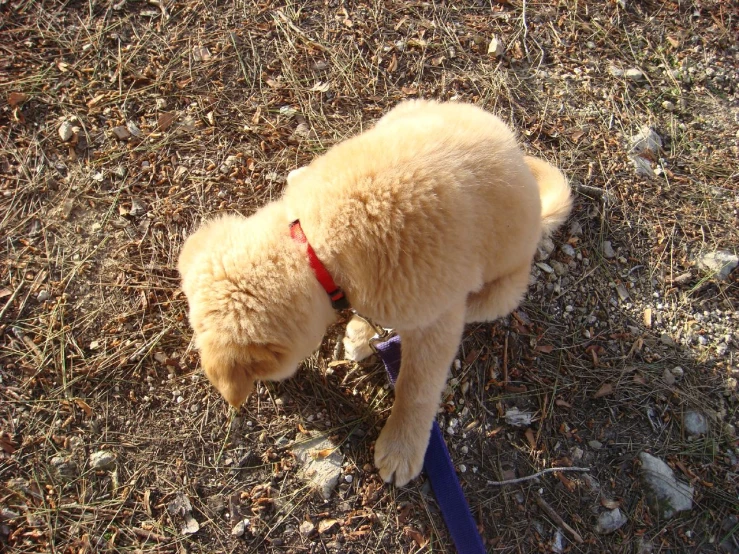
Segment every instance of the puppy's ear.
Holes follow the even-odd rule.
[[[200,337],[199,344],[201,359],[201,364],[209,380],[231,406],[237,408],[246,400],[253,390],[255,377],[251,369],[250,360],[245,356],[240,347],[217,341],[208,340],[208,337]]]

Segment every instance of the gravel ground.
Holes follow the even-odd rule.
[[[537,258],[528,299],[510,318],[468,328],[438,418],[489,552],[739,552],[739,453],[737,439],[739,316],[739,178],[737,9],[731,2],[467,2],[194,2],[190,0],[67,3],[0,1],[0,547],[10,552],[452,552],[452,545],[424,477],[399,490],[382,483],[371,463],[373,444],[391,405],[391,391],[376,360],[358,365],[333,358],[340,324],[294,380],[260,386],[241,411],[230,410],[203,378],[174,264],[184,237],[204,218],[225,210],[248,214],[281,193],[286,173],[370,124],[403,98],[423,97],[471,101],[497,113],[516,130],[525,149],[560,166],[570,178],[577,198],[571,220]],[[560,466],[536,479],[504,483]]]

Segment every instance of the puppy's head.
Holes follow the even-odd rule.
[[[307,266],[287,234],[287,223],[283,213],[268,207],[248,218],[226,216],[206,223],[186,240],[179,257],[178,268],[182,278],[182,288],[189,302],[189,319],[195,334],[195,343],[200,351],[202,366],[209,380],[229,403],[236,407],[246,400],[253,388],[255,380],[281,380],[293,375],[302,359],[310,354],[320,342],[326,327],[314,316],[322,310],[300,279]],[[327,304],[325,297],[318,298]]]
[[[252,392],[255,380],[274,380],[291,375],[297,368],[282,367],[287,354],[275,345],[245,344],[227,340],[213,332],[207,331],[196,336],[196,341],[200,351],[202,366],[207,377],[228,403],[235,407],[240,406]]]

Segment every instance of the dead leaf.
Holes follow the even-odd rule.
[[[335,525],[339,523],[339,520],[335,519],[324,519],[319,522],[317,527],[319,534],[323,534],[331,530]]]
[[[563,407],[570,408],[573,406],[561,398],[556,398],[555,401],[555,405],[559,407]]]
[[[429,539],[424,536],[421,532],[416,529],[412,527],[404,527],[404,534],[412,539],[417,544],[419,548],[423,548],[429,543]]]
[[[667,40],[673,48],[676,48],[680,45],[679,40],[671,36],[667,36],[666,38]]]
[[[334,450],[333,448],[326,448],[328,449],[316,450],[310,452],[311,457],[315,460],[319,460],[325,458],[331,454]]]
[[[550,353],[552,352],[554,347],[551,345],[547,345],[541,344],[543,345],[537,345],[535,350],[542,353]]]
[[[159,131],[163,132],[167,130],[172,124],[176,118],[175,114],[167,112],[163,112],[158,115],[157,126]]]
[[[4,434],[0,434],[0,449],[4,451],[5,453],[9,454],[13,454],[16,450],[16,444],[7,434],[3,433]]]
[[[92,415],[92,408],[83,400],[75,397],[74,402],[78,407],[84,411],[86,416],[89,417]]]
[[[535,450],[537,446],[535,437],[532,429],[531,428],[527,428],[524,434],[532,450]]]
[[[572,480],[566,477],[563,473],[559,472],[558,471],[557,476],[558,478],[569,492],[574,492],[576,485]]]
[[[88,108],[92,108],[95,106],[106,97],[106,93],[100,93],[93,98],[89,101],[87,102],[87,106]]]
[[[19,92],[11,92],[8,96],[8,104],[13,108],[20,104],[25,102],[30,98],[27,94]]]
[[[612,394],[614,390],[613,384],[608,383],[604,383],[593,396],[595,399]]]
[[[394,53],[390,62],[389,62],[387,70],[389,73],[393,73],[398,67],[398,62],[397,57]]]
[[[193,57],[195,61],[207,61],[211,59],[211,54],[208,48],[204,46],[195,46],[192,51]]]
[[[600,499],[601,505],[606,508],[612,510],[620,507],[620,503],[619,501],[611,500],[601,495]]]
[[[330,84],[331,83],[318,81],[310,90],[312,92],[328,92],[330,89]]]
[[[146,489],[143,496],[143,506],[146,513],[150,516],[152,516],[151,504],[150,501],[151,491],[150,489]]]
[[[408,521],[410,517],[412,508],[413,507],[411,503],[405,503],[399,508],[398,513],[397,520],[400,525],[405,525]]]
[[[648,383],[647,382],[644,376],[638,373],[635,373],[633,377],[633,381],[638,384],[642,385],[646,385]]]

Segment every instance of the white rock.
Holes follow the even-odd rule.
[[[642,478],[650,492],[649,503],[663,518],[669,518],[681,511],[687,511],[692,509],[692,500],[694,489],[690,486],[676,479],[672,470],[665,462],[643,451],[639,456],[642,466]]]
[[[90,464],[93,469],[112,469],[115,467],[116,457],[114,453],[104,450],[103,450],[92,453],[90,456]]]
[[[661,137],[657,134],[655,130],[648,126],[643,126],[636,135],[632,136],[630,142],[631,143],[630,152],[636,154],[641,154],[647,152],[656,153],[661,149],[663,144]]]
[[[684,375],[684,371],[682,367],[678,366],[676,366],[670,370],[676,379],[681,379]]]
[[[734,269],[739,265],[739,257],[731,252],[724,250],[717,250],[703,255],[697,260],[699,267],[715,274],[716,278],[720,280],[726,280]]]
[[[650,179],[654,178],[656,174],[649,160],[639,155],[630,155],[629,158],[633,165],[637,176],[641,176]]]
[[[576,251],[570,244],[566,243],[560,247],[560,249],[564,255],[571,257],[575,257]]]
[[[621,513],[619,508],[607,511],[601,514],[598,518],[598,522],[596,528],[596,532],[600,534],[609,534],[619,529],[628,521],[625,515]]]
[[[46,290],[42,290],[38,293],[37,297],[37,301],[39,302],[43,302],[47,301],[50,297],[50,293]]]
[[[537,251],[535,257],[536,261],[544,261],[548,259],[553,251],[555,247],[554,242],[549,237],[545,237],[547,238],[542,239],[537,248]]]
[[[308,521],[305,521],[300,524],[299,529],[300,533],[305,536],[309,536],[315,530],[315,526],[312,522]]]
[[[628,79],[634,81],[642,81],[645,77],[643,72],[636,68],[630,68],[623,72],[623,76]]]
[[[553,270],[556,275],[561,276],[565,275],[568,271],[567,265],[558,261],[554,260],[550,262],[550,263]]]
[[[505,47],[502,41],[498,37],[494,35],[491,40],[488,47],[488,54],[492,54],[497,57],[502,56],[505,52]]]
[[[540,262],[536,263],[537,268],[538,267],[543,271],[548,274],[550,274],[554,272],[554,270],[551,266],[546,263],[542,262]]]
[[[675,104],[668,100],[666,100],[662,102],[662,107],[667,111],[674,111],[675,109]]]
[[[505,414],[505,419],[508,424],[517,427],[526,427],[530,425],[533,419],[533,414],[528,412],[522,412],[516,407],[512,407],[507,410]]]
[[[58,130],[59,135],[62,141],[65,142],[71,140],[74,134],[73,124],[69,121],[63,121]]]
[[[689,410],[683,416],[683,427],[687,435],[695,437],[706,434],[709,430],[708,419],[703,413],[697,411]]]
[[[136,217],[145,214],[147,209],[146,206],[142,201],[135,197],[132,200],[132,204],[129,213],[132,216]]]
[[[610,259],[614,258],[616,255],[615,251],[610,241],[604,241],[602,246],[603,254],[605,258]]]
[[[126,124],[127,128],[131,135],[132,135],[136,137],[141,137],[142,133],[138,126],[134,122],[130,121],[129,120]]]
[[[302,441],[296,441],[292,448],[294,455],[303,465],[298,474],[311,483],[323,496],[325,500],[329,499],[341,476],[344,457],[336,446],[325,436],[321,434],[317,434],[312,437]],[[327,455],[322,455],[327,451],[331,452]],[[321,457],[315,454],[321,452]]]
[[[565,549],[566,539],[561,529],[557,528],[553,537],[550,544],[550,548],[557,554],[562,554]]]
[[[244,519],[240,521],[232,528],[231,533],[233,536],[240,537],[245,533],[246,529],[249,524],[249,519]]]
[[[666,367],[664,371],[662,377],[664,382],[669,386],[675,385],[676,379],[673,373],[667,368]]]

